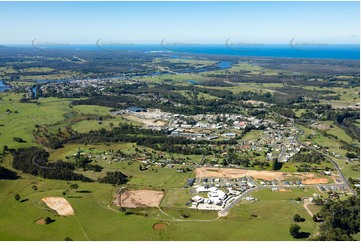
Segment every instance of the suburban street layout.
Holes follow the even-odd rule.
[[[0,2],[0,23],[4,23],[0,43],[0,239],[6,241],[318,241],[360,241],[360,77],[359,2],[151,2]]]

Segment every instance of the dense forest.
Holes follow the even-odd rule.
[[[320,235],[313,240],[330,241],[349,241],[354,240],[352,236],[360,232],[360,201],[359,197],[353,196],[344,201],[338,201],[328,200],[323,206],[319,214],[320,218],[322,218],[323,222],[320,226]]]
[[[17,150],[13,154],[14,159],[13,160],[12,165],[15,169],[20,170],[25,173],[28,173],[32,175],[50,179],[67,180],[78,180],[86,182],[91,182],[92,180],[82,175],[73,172],[75,168],[73,164],[64,162],[60,160],[54,163],[49,163],[48,161],[49,153],[42,149],[37,147],[30,147]]]
[[[78,133],[70,138],[68,142],[89,144],[92,143],[124,142],[130,142],[135,143],[138,145],[145,146],[157,150],[166,152],[183,154],[187,155],[194,154],[200,154],[207,155],[211,154],[211,151],[202,147],[205,144],[214,144],[218,145],[227,144],[236,144],[235,140],[214,141],[198,140],[192,140],[182,137],[168,136],[167,132],[140,128],[139,127],[127,124],[122,124],[121,126],[115,127],[109,131],[103,129],[96,131],[90,131],[89,133],[83,134]]]

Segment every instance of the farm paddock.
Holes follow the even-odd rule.
[[[164,192],[160,191],[148,190],[127,190],[117,195],[114,201],[114,204],[125,208],[129,208],[150,207],[158,207],[160,203],[164,196]]]

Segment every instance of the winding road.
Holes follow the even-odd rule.
[[[315,148],[307,145],[299,140],[299,137],[303,135],[304,133],[304,129],[303,131],[300,127],[299,129],[301,132],[301,134],[297,135],[295,138],[298,143],[303,146],[316,152],[320,154],[328,160],[333,163],[335,167],[338,172],[339,175],[343,182],[353,194],[354,195],[356,195],[356,192],[354,191],[349,183],[345,177],[342,173],[341,170],[338,165],[336,161],[335,161],[330,157],[326,154],[322,152],[321,152]]]

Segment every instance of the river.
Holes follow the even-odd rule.
[[[10,89],[10,86],[6,85],[1,79],[0,82],[0,92],[3,92]]]

